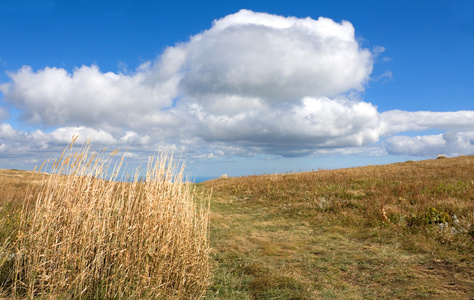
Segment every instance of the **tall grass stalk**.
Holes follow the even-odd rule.
[[[52,175],[47,175],[45,185],[38,194],[34,208],[24,208],[21,217],[21,223],[17,241],[12,283],[10,287],[10,296],[24,298],[42,297],[88,299],[116,298],[121,299],[162,298],[198,298],[204,294],[210,282],[210,269],[208,236],[209,202],[197,206],[191,185],[183,180],[183,167],[165,152],[149,159],[145,178],[141,178],[138,170],[129,181],[117,181],[123,159],[113,168],[109,167],[116,151],[109,155],[104,152],[98,156],[91,151],[91,146],[87,145],[75,154],[69,146],[52,166]]]

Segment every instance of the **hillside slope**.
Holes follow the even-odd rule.
[[[207,294],[206,299],[451,299],[474,299],[474,155],[454,158],[401,163],[388,165],[302,173],[253,176],[215,180],[196,185],[203,190],[213,189],[211,208],[211,243],[215,263],[213,284]],[[0,170],[0,244],[17,228],[17,215],[25,200],[26,191],[38,183],[43,175],[13,170]]]
[[[214,189],[211,209],[211,243],[216,264],[214,283],[208,294],[208,299],[452,299],[474,299],[474,156],[461,157],[346,169],[290,174],[254,176],[214,180],[201,184],[204,189]]]

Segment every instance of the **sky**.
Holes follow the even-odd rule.
[[[1,0],[0,5],[0,168],[32,169],[46,160],[57,158],[76,134],[79,146],[90,140],[95,149],[120,149],[126,152],[128,165],[139,165],[151,154],[165,150],[172,151],[184,161],[191,177],[208,178],[226,174],[233,176],[329,169],[435,158],[439,155],[453,156],[474,155],[474,1],[404,1],[304,1],[135,1]]]

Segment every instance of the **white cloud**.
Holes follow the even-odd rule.
[[[9,124],[3,122],[0,126],[0,167],[20,167],[26,163],[33,167],[39,162],[41,163],[51,158],[56,158],[72,140],[72,136],[79,136],[75,143],[77,145],[84,145],[89,140],[95,148],[103,149],[104,146],[110,146],[112,150],[120,148],[125,151],[128,149],[137,150],[135,154],[125,154],[127,157],[138,158],[148,157],[146,153],[142,153],[144,149],[130,147],[129,138],[131,134],[127,133],[123,138],[115,138],[107,131],[84,127],[61,127],[49,132],[38,130],[30,132],[23,132],[15,129]],[[135,145],[142,146],[147,139],[146,135],[145,137],[136,137]],[[158,148],[148,149],[155,152]]]
[[[369,103],[357,101],[350,101],[345,99],[333,100],[326,98],[314,98],[306,97],[297,105],[288,110],[267,109],[229,115],[218,115],[205,112],[201,107],[195,107],[194,112],[201,125],[199,135],[205,140],[211,142],[226,142],[242,146],[259,148],[261,152],[286,155],[297,155],[308,154],[319,148],[328,148],[360,146],[375,142],[378,138],[379,123],[376,108]]]
[[[441,135],[431,135],[427,136],[418,136],[414,137],[404,136],[397,136],[391,137],[385,142],[388,152],[393,154],[418,155],[423,156],[421,155],[439,154],[440,150],[445,147],[445,141],[443,140]]]
[[[374,56],[375,57],[381,56],[379,55],[386,51],[385,47],[381,46],[374,46],[372,52]]]
[[[81,127],[62,127],[50,132],[46,132],[39,130],[25,133],[14,129],[10,124],[2,123],[0,126],[0,142],[6,143],[6,146],[10,148],[11,151],[18,153],[40,150],[63,148],[66,145],[72,142],[73,136],[79,136],[77,143],[83,144],[88,141],[102,145],[118,144],[118,141],[109,133],[102,130],[96,130],[91,128]]]
[[[252,147],[253,151],[285,154],[290,153],[308,153],[319,147],[359,146],[377,140],[378,119],[375,108],[369,103],[345,100],[339,95],[355,90],[362,92],[372,70],[372,54],[369,50],[360,48],[354,36],[354,27],[348,22],[337,23],[322,17],[317,20],[279,16],[244,10],[215,21],[210,29],[191,37],[189,42],[170,47],[155,61],[142,63],[133,74],[101,73],[98,66],[81,66],[70,73],[60,68],[47,68],[34,72],[29,66],[8,74],[12,81],[0,86],[6,100],[21,110],[22,118],[33,124],[60,128],[49,135],[51,140],[66,142],[68,135],[78,131],[103,143],[137,140],[144,145],[158,139],[171,139],[177,143],[198,137],[207,142],[226,143],[237,148]]]
[[[8,111],[2,107],[0,107],[0,122],[7,119],[9,115]]]
[[[322,153],[384,153],[385,149],[374,146],[382,137],[389,153],[418,154],[446,151],[463,153],[471,151],[474,111],[450,112],[406,112],[397,110],[379,113],[375,105],[358,99],[370,78],[374,59],[384,51],[384,47],[375,47],[372,52],[361,47],[356,40],[352,24],[346,21],[339,23],[323,17],[318,19],[285,17],[243,10],[213,22],[211,28],[191,37],[189,41],[167,48],[156,60],[143,63],[132,73],[101,72],[98,66],[81,66],[69,72],[61,68],[49,67],[36,71],[27,66],[8,74],[10,81],[0,85],[1,99],[17,109],[20,115],[19,120],[43,129],[23,132],[6,123],[0,125],[0,146],[2,153],[27,153],[41,151],[56,151],[71,141],[72,135],[79,135],[82,141],[90,140],[97,144],[130,146],[139,151],[155,150],[164,145],[186,153],[191,157],[251,156],[261,153],[288,156],[301,156]],[[429,129],[456,132],[456,136],[421,136],[416,138],[393,135],[409,131],[421,131]],[[0,120],[6,119],[7,110],[0,108]],[[387,71],[378,78],[391,78],[391,72]]]
[[[130,144],[139,145],[145,145],[149,144],[151,138],[147,135],[143,136],[139,136],[138,133],[131,131],[127,131],[124,136],[123,135],[120,139],[120,142],[124,144],[127,144],[132,145]]]
[[[172,105],[172,100],[177,94],[176,85],[179,79],[179,75],[174,73],[168,74],[159,66],[164,65],[164,69],[169,68],[169,62],[163,63],[159,62],[154,65],[159,69],[143,69],[135,74],[129,75],[111,73],[101,73],[98,66],[84,66],[75,69],[71,74],[60,68],[47,68],[35,72],[29,67],[24,67],[16,72],[9,73],[12,82],[0,85],[0,90],[7,101],[22,110],[22,118],[33,124],[37,124],[53,126],[76,125],[98,126],[103,125],[135,127],[137,119],[141,116],[149,117],[160,113],[160,109]],[[160,125],[159,121],[153,125]],[[165,52],[164,57],[168,57]]]
[[[393,79],[393,73],[389,70],[386,71],[382,74],[378,76],[375,78],[373,79],[376,81],[380,81],[385,79],[389,79],[389,80]]]
[[[71,136],[78,136],[77,143],[84,143],[88,141],[93,142],[91,143],[106,144],[104,145],[117,143],[117,140],[113,138],[111,134],[102,130],[96,130],[91,128],[87,128],[80,126],[82,127],[67,127],[59,128],[45,135],[54,143],[59,143],[63,144],[71,142]]]
[[[474,111],[441,112],[434,112],[424,111],[412,112],[396,110],[391,110],[380,114],[381,120],[381,135],[390,135],[402,132],[411,131],[422,131],[430,129],[449,130],[467,130],[474,131]]]
[[[442,134],[411,137],[405,136],[397,136],[391,137],[385,142],[388,152],[392,154],[399,154],[425,156],[434,156],[440,154],[444,154],[456,156],[459,155],[470,155],[474,154],[474,131],[466,132],[455,132],[449,131]]]
[[[269,104],[294,103],[307,96],[318,97],[332,97],[352,89],[362,90],[372,70],[372,55],[369,50],[360,48],[354,36],[354,27],[348,22],[337,23],[322,16],[319,20],[290,18],[243,10],[238,13],[216,21],[211,29],[193,37],[184,47],[187,53],[185,64],[190,70],[184,74],[180,86],[188,96],[200,98],[210,95],[238,95],[244,97],[257,97]]]
[[[415,112],[411,112],[396,110],[380,113],[381,125],[381,135],[388,137],[384,143],[389,153],[394,154],[402,154],[424,156],[431,156],[440,154],[453,155],[465,155],[474,154],[474,111],[438,112],[421,111]],[[397,134],[409,132],[421,132],[429,130],[437,130],[445,133],[434,135],[420,135],[415,137],[402,135],[392,136]]]
[[[17,133],[10,124],[5,123],[1,123],[3,124],[0,124],[0,139],[12,139],[16,137],[17,135]]]

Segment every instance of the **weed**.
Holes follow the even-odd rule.
[[[437,209],[433,207],[430,207],[427,211],[421,214],[415,215],[411,217],[407,218],[407,225],[410,226],[420,226],[432,224],[447,224],[451,223],[451,219],[449,215],[445,212]]]

